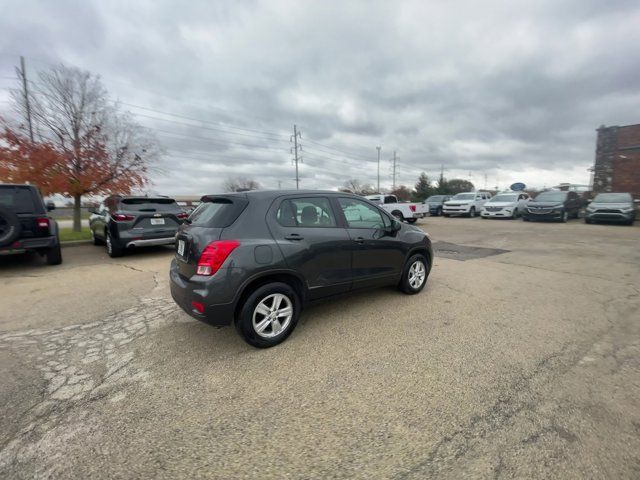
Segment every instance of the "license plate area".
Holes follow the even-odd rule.
[[[151,226],[152,225],[156,226],[157,225],[165,225],[165,219],[163,218],[154,218],[150,219]]]
[[[186,245],[184,240],[178,240],[177,245],[177,252],[179,256],[184,258],[185,256],[185,245]]]

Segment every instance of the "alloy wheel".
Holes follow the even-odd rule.
[[[409,269],[408,274],[408,280],[409,284],[413,289],[417,289],[421,287],[425,280],[426,276],[426,270],[425,266],[423,262],[418,260],[413,263]]]
[[[255,307],[252,318],[252,323],[254,331],[260,336],[264,338],[272,338],[278,336],[287,329],[293,317],[293,303],[289,297],[281,293],[274,293],[263,298]]]

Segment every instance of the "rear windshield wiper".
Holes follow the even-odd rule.
[[[156,209],[152,208],[147,208],[145,209],[139,209],[139,211],[144,212],[156,212]]]

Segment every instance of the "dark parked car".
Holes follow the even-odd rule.
[[[0,255],[17,254],[27,252],[35,252],[45,257],[48,265],[59,265],[62,260],[57,222],[46,213],[56,207],[52,202],[45,204],[39,191],[36,187],[29,185],[0,184]]]
[[[565,222],[570,218],[578,218],[580,210],[586,203],[578,193],[571,191],[560,191],[550,190],[541,192],[533,199],[529,201],[526,207],[522,212],[522,217],[524,221],[537,220],[552,220]]]
[[[170,268],[171,292],[174,299],[190,316],[213,325],[221,326],[233,324],[247,342],[257,347],[269,347],[284,341],[295,327],[303,305],[308,302],[368,287],[396,285],[406,294],[416,294],[424,288],[431,267],[433,255],[430,239],[421,229],[400,222],[368,200],[346,193],[307,191],[256,191],[243,193],[206,196],[178,231],[175,256]]]
[[[599,193],[587,207],[585,213],[585,223],[590,223],[600,221],[608,221],[621,222],[629,225],[633,225],[636,214],[636,210],[634,200],[630,193]]]
[[[426,199],[423,203],[428,205],[429,211],[430,216],[441,216],[442,214],[443,203],[451,199],[451,196],[445,195],[434,195]]]
[[[107,252],[111,257],[117,257],[123,255],[126,250],[146,246],[175,244],[175,237],[178,227],[188,216],[178,205],[175,200],[167,197],[157,197],[123,196],[113,195],[106,198],[97,209],[92,209],[89,223],[94,245],[106,244]]]

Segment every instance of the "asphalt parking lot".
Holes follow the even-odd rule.
[[[110,260],[102,248],[85,245],[63,249],[64,264],[49,268],[38,260],[0,259],[0,478],[431,478],[639,478],[640,465],[640,226],[529,223],[504,220],[427,218],[418,224],[430,233],[439,253],[425,292],[411,298],[386,288],[309,307],[290,339],[274,349],[257,350],[245,344],[231,328],[216,329],[197,322],[178,310],[169,297],[167,272],[172,250],[160,248]]]

